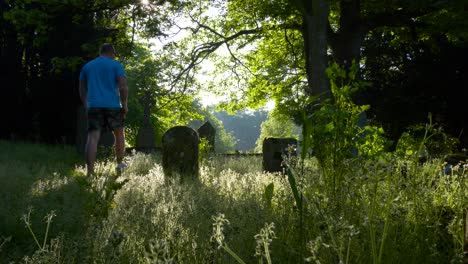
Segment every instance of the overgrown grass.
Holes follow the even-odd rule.
[[[36,229],[45,226],[43,219],[50,211],[55,210],[57,216],[52,227],[54,235],[58,235],[59,230],[66,230],[70,233],[77,233],[82,231],[81,223],[87,218],[81,211],[85,198],[72,176],[75,172],[75,166],[79,164],[80,158],[72,148],[66,147],[56,147],[23,143],[12,143],[0,141],[0,237],[11,237],[10,242],[4,244],[0,251],[0,259],[18,259],[26,253],[32,253],[35,246],[27,229],[21,219],[22,215],[28,212],[28,208],[33,207],[31,222]],[[40,236],[46,230],[37,230]]]
[[[0,142],[0,262],[35,263],[242,263],[404,263],[463,263],[463,215],[467,205],[468,189],[466,185],[467,173],[462,170],[451,175],[444,175],[442,162],[435,160],[422,164],[403,161],[391,156],[377,160],[350,160],[343,164],[344,180],[339,188],[329,188],[327,180],[314,159],[292,166],[293,174],[303,206],[298,206],[286,176],[261,172],[261,157],[206,157],[202,163],[199,180],[191,182],[165,181],[158,156],[138,153],[127,157],[130,167],[120,176],[115,175],[113,161],[102,160],[97,167],[98,177],[87,178],[80,157],[70,148]],[[31,227],[39,243],[36,243],[21,217],[27,213],[30,206],[34,208],[30,215]],[[42,247],[47,225],[44,219],[53,210],[56,216],[50,222],[46,244]]]

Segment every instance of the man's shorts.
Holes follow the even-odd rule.
[[[89,108],[87,113],[88,121],[88,131],[100,130],[101,131],[112,131],[118,128],[124,127],[124,116],[121,111],[121,108]]]

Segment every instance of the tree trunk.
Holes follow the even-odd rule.
[[[340,0],[340,29],[335,33],[329,30],[329,37],[328,41],[331,48],[334,61],[343,68],[347,69],[351,66],[353,61],[359,63],[361,55],[361,47],[368,29],[361,18],[361,9],[360,0]],[[358,121],[358,125],[362,127],[368,124],[366,113],[362,112]],[[353,101],[361,101],[360,95],[354,95]]]
[[[320,96],[320,100],[331,96],[328,79],[326,75],[327,61],[327,30],[329,10],[329,0],[302,0],[303,30],[304,46],[308,86],[305,93],[310,96]]]
[[[361,12],[360,0],[354,0],[348,1],[342,0],[340,3],[340,27],[337,33],[329,32],[329,43],[332,50],[333,58],[338,64],[344,68],[349,68],[354,60],[359,63],[361,47],[367,30],[361,18],[360,10]]]
[[[0,1],[0,83],[2,83],[2,98],[4,99],[0,105],[0,121],[4,124],[0,130],[0,139],[10,139],[22,136],[18,134],[18,127],[26,125],[26,122],[23,122],[26,102],[25,100],[26,92],[24,88],[25,78],[23,73],[21,61],[23,48],[18,40],[17,33],[13,25],[8,21],[3,18],[4,12],[8,11],[10,7],[2,1]]]

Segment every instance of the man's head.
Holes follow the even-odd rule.
[[[115,50],[112,44],[108,43],[103,43],[100,50],[100,55],[112,58],[116,57],[115,56]]]

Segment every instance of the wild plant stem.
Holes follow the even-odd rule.
[[[303,202],[303,195],[301,191],[300,196],[300,201],[301,199],[300,208],[300,212],[299,210],[300,218],[299,222],[300,228],[300,242],[302,246],[301,249],[301,257],[304,258],[305,252],[305,248],[304,235],[305,235],[303,231],[304,231],[303,216],[303,205],[302,200]],[[270,261],[269,264],[271,264]]]
[[[346,262],[344,263],[348,264],[349,262],[350,252],[351,242],[352,238],[350,236],[349,238],[347,250],[346,257]]]
[[[265,254],[268,264],[271,264],[271,262],[272,264],[270,255],[268,245],[265,241],[264,244]]]
[[[29,231],[33,237],[34,240],[39,249],[42,250],[43,248],[38,241],[38,240],[35,235],[32,229],[30,224],[28,223],[26,223],[27,227]]]
[[[384,249],[385,241],[387,237],[389,222],[390,213],[391,207],[392,196],[389,195],[387,199],[388,199],[386,206],[385,218],[384,231],[383,229],[382,239],[379,251],[378,263],[381,263]]]
[[[334,248],[335,248],[337,253],[340,260],[342,259],[341,249],[338,245],[337,240],[333,231],[330,224],[327,223],[328,232],[330,236],[331,240],[332,243]]]
[[[223,243],[222,245],[223,249],[224,249],[233,257],[235,258],[238,263],[242,264],[246,264],[243,260],[228,247],[226,243]]]
[[[376,245],[375,230],[373,224],[374,213],[376,201],[377,194],[378,182],[376,182],[374,186],[374,193],[372,201],[370,206],[371,208],[369,219],[369,227],[371,242],[371,246],[373,259],[373,263],[378,263],[378,259],[376,249]]]
[[[51,221],[51,218],[48,218],[47,223],[46,230],[45,234],[42,248],[45,248],[47,240],[49,229]]]
[[[384,228],[382,236],[382,239],[379,251],[378,262],[379,263],[381,263],[384,247],[385,242],[388,230],[388,226],[389,218],[388,212],[385,219],[385,221]]]

